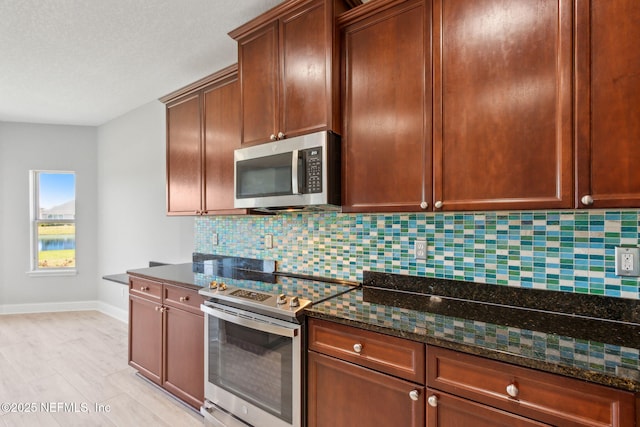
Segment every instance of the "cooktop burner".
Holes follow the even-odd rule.
[[[357,288],[359,284],[352,282],[291,274],[278,272],[261,276],[261,280],[249,280],[245,279],[231,278],[216,276],[206,277],[211,279],[208,283],[204,283],[199,293],[212,301],[232,306],[238,308],[290,321],[296,321],[305,308],[333,297]]]

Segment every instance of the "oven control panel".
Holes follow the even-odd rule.
[[[273,294],[251,289],[242,288],[233,286],[220,282],[213,281],[206,287],[200,289],[199,294],[211,298],[230,303],[237,307],[242,307],[249,311],[253,309],[265,314],[270,313],[277,317],[285,316],[289,318],[295,318],[298,312],[311,305],[312,301],[294,295],[278,294]]]

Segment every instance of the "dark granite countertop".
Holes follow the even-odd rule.
[[[197,275],[193,270],[193,263],[184,263],[180,264],[163,265],[138,269],[128,270],[126,274],[177,285],[197,290],[204,286],[204,283],[200,283]]]
[[[640,325],[634,323],[637,314],[636,305],[613,299],[604,300],[579,297],[571,313],[560,313],[548,311],[537,293],[525,294],[529,290],[496,289],[495,285],[488,285],[464,283],[466,290],[446,281],[365,272],[363,287],[307,309],[307,315],[390,335],[473,354],[526,367],[576,378],[625,390],[640,392],[640,373],[638,369],[640,349]],[[602,304],[612,304],[606,319],[591,317],[593,311],[602,310]],[[534,303],[522,300],[534,296]],[[510,305],[503,304],[502,298],[509,299]],[[438,286],[429,288],[427,282]],[[488,293],[481,289],[487,285]],[[471,294],[476,300],[468,300]],[[589,307],[595,301],[597,307]]]
[[[102,277],[102,279],[113,282],[125,285],[128,285],[128,274],[124,273],[120,273],[122,274],[116,274],[106,275]]]
[[[273,273],[275,269],[275,262],[273,261],[212,255],[195,253],[193,257],[193,262],[187,263],[162,265],[145,268],[128,270],[127,274],[198,290],[208,285],[211,280],[218,277],[223,277],[232,280],[240,280],[273,281]]]
[[[638,303],[614,298],[600,299],[582,295],[565,295],[479,284],[365,272],[362,287],[306,309],[308,315],[390,335],[473,354],[522,366],[585,380],[625,390],[640,392],[640,331]],[[272,274],[275,264],[239,259],[230,264],[227,258],[194,254],[194,262],[129,270],[127,274],[196,289],[207,285],[211,274],[231,278],[239,271],[242,275],[259,274]],[[555,312],[549,307],[557,307],[562,312]]]

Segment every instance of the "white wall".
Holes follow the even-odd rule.
[[[146,267],[151,260],[171,263],[190,262],[194,246],[193,235],[194,217],[166,217],[165,167],[166,149],[165,107],[161,102],[154,101],[100,126],[97,131],[98,149],[97,187],[98,191],[98,231],[98,276],[121,273],[129,269]],[[117,312],[126,314],[128,307],[126,286],[99,279],[98,288],[100,301]]]
[[[71,308],[79,301],[96,301],[98,291],[95,278],[97,273],[96,241],[97,237],[96,150],[96,127],[47,125],[0,122],[0,203],[2,207],[0,213],[0,312],[32,311]],[[33,277],[26,274],[30,268],[29,173],[33,169],[68,170],[76,172],[76,205],[77,219],[76,242],[77,248],[76,261],[78,274],[74,276],[50,277]]]
[[[43,311],[74,309],[99,309],[124,320],[128,317],[127,286],[103,280],[104,275],[122,273],[129,269],[146,267],[151,260],[171,263],[190,262],[194,246],[194,219],[190,217],[166,217],[165,186],[165,109],[162,103],[154,101],[98,127],[66,126],[0,122],[0,313]],[[76,172],[77,212],[77,276],[33,277],[26,274],[30,269],[29,204],[29,173],[30,169],[71,170]]]

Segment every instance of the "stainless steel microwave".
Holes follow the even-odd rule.
[[[341,190],[340,137],[329,130],[234,150],[234,165],[235,193],[234,206],[266,212],[278,212],[294,210],[341,210]]]

